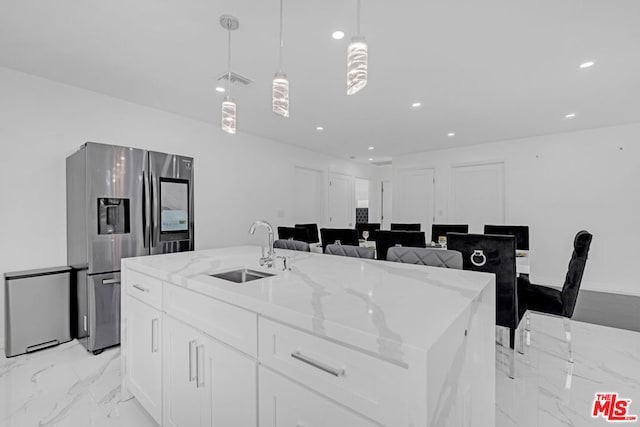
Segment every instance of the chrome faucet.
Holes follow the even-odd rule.
[[[259,220],[254,222],[250,228],[249,233],[253,235],[255,231],[258,226],[262,226],[266,228],[268,233],[268,251],[265,257],[264,251],[264,247],[262,247],[262,255],[259,261],[261,266],[265,266],[265,265],[269,268],[273,267],[276,259],[275,255],[274,246],[274,233],[273,228],[267,221]]]

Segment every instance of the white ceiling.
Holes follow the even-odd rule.
[[[369,85],[355,96],[346,96],[346,46],[355,29],[355,0],[285,0],[285,39],[284,68],[291,81],[291,119],[283,119],[270,112],[270,81],[277,69],[279,0],[0,0],[0,65],[198,119],[218,123],[223,94],[215,93],[216,77],[226,71],[226,32],[219,26],[218,17],[227,12],[239,17],[240,29],[233,33],[233,71],[255,80],[250,86],[233,90],[238,108],[238,130],[344,157],[384,159],[391,156],[425,150],[640,121],[640,1],[636,0],[426,0],[362,0],[362,33],[370,44]],[[334,41],[329,34],[338,28],[346,32],[345,40]],[[578,65],[586,60],[596,60],[596,66],[582,71]],[[569,111],[578,114],[573,120],[563,118]],[[423,103],[419,109],[410,108],[413,100]],[[320,124],[325,129],[321,134],[314,129]],[[457,134],[453,139],[446,136],[451,130]]]

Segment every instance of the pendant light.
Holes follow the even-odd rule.
[[[368,46],[364,38],[360,36],[360,0],[357,0],[357,29],[356,36],[353,37],[350,44],[348,45],[347,60],[348,69],[347,70],[347,95],[352,95],[364,88],[367,84],[368,50]]]
[[[289,118],[289,82],[286,75],[283,71],[282,61],[283,41],[283,0],[280,0],[280,34],[279,57],[279,70],[275,75],[272,82],[272,110],[274,113],[286,118]]]
[[[221,26],[227,30],[228,36],[228,56],[227,79],[227,94],[224,99],[222,105],[221,129],[230,134],[236,134],[236,104],[234,100],[231,96],[231,31],[238,29],[239,25],[238,19],[230,15],[222,15],[219,20]]]

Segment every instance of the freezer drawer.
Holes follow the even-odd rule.
[[[78,341],[88,350],[96,353],[103,349],[120,344],[120,272],[92,275],[87,275],[85,283],[78,283],[78,313],[85,313],[80,320]]]
[[[56,345],[71,340],[70,321],[70,286],[71,270],[69,267],[45,269],[8,273],[5,274],[5,357],[10,357],[34,351]]]

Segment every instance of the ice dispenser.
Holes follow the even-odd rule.
[[[98,234],[122,234],[130,232],[129,209],[129,199],[123,198],[98,198]]]

